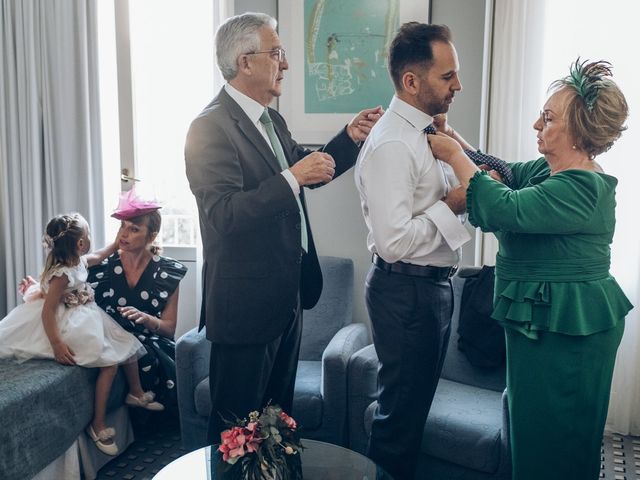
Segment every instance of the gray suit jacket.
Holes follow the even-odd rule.
[[[262,135],[236,102],[222,89],[218,95],[191,124],[187,137],[185,152],[187,176],[198,206],[203,244],[204,263],[203,272],[203,297],[200,326],[207,325],[207,338],[213,342],[229,344],[257,344],[269,342],[282,333],[297,305],[299,291],[302,308],[312,308],[319,298],[322,288],[322,278],[308,218],[309,253],[301,255],[301,221],[297,203],[289,185],[280,172],[278,161]],[[354,165],[359,150],[344,129],[321,150],[332,155],[336,162],[336,177]],[[270,115],[290,166],[312,152],[293,141],[284,120],[277,111],[269,109]],[[302,191],[301,200],[306,216],[306,207]]]

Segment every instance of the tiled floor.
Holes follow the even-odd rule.
[[[156,473],[166,465],[175,459],[188,452],[181,448],[179,430],[177,424],[158,431],[145,432],[137,436],[136,441],[125,451],[102,468],[98,473],[97,480],[151,480]]]
[[[156,473],[166,465],[187,452],[180,445],[179,428],[175,425],[161,431],[149,432],[143,434],[124,452],[102,468],[98,475],[98,480],[151,480]],[[600,477],[609,480],[640,480],[640,437],[632,437],[613,434],[604,436],[602,451],[602,468]]]
[[[606,435],[603,440],[602,457],[602,468],[600,478],[615,480],[640,480],[640,437],[631,437],[614,434],[612,435]]]

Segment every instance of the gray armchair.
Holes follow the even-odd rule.
[[[442,480],[463,479],[467,480],[496,479],[511,479],[508,408],[505,387],[505,371],[504,366],[493,369],[478,368],[471,365],[464,354],[458,348],[458,324],[462,291],[466,278],[477,274],[480,268],[468,267],[460,270],[452,279],[454,294],[454,307],[450,339],[441,377],[428,418],[425,424],[418,465],[417,479]],[[366,451],[376,401],[378,359],[373,345],[368,345],[353,355],[349,367],[348,379],[349,395],[349,434],[350,448],[361,453]]]
[[[347,445],[347,364],[352,354],[369,343],[368,329],[364,324],[352,323],[353,285],[353,262],[349,259],[333,257],[319,257],[324,279],[323,293],[317,305],[312,309],[304,312],[302,339],[295,389],[292,415],[300,426],[300,432],[303,437],[320,440],[340,445]],[[210,408],[209,385],[209,362],[210,344],[206,339],[204,328],[200,333],[194,328],[179,339],[176,348],[177,388],[183,446],[189,450],[198,448],[207,444],[206,437]]]

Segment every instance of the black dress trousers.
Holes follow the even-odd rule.
[[[210,386],[211,409],[207,439],[210,444],[220,444],[220,432],[230,427],[225,421],[232,421],[236,418],[247,418],[251,411],[260,411],[268,403],[279,405],[286,413],[291,414],[302,331],[302,308],[298,304],[286,329],[279,337],[266,344],[231,345],[212,343],[210,361]]]
[[[378,374],[378,404],[374,414],[371,434],[367,455],[397,480],[411,480],[414,476],[424,426],[435,392],[442,367],[450,332],[453,298],[450,280],[433,279],[388,272],[373,265],[368,275],[366,283],[366,302],[372,326],[374,344],[380,364]]]

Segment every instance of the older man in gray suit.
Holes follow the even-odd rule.
[[[382,113],[381,107],[362,111],[319,151],[313,152],[295,143],[279,113],[267,106],[281,94],[281,84],[288,62],[276,30],[276,21],[266,14],[247,13],[230,18],[220,27],[216,35],[217,61],[227,84],[193,122],[188,133],[185,151],[187,176],[198,206],[204,247],[203,300],[200,325],[207,327],[207,338],[211,341],[210,374],[211,411],[208,441],[219,443],[219,433],[226,427],[221,417],[244,416],[250,411],[260,409],[270,400],[290,412],[302,329],[301,309],[313,308],[322,291],[322,277],[307,215],[303,188],[325,184],[352,167],[357,157],[360,145]]]

